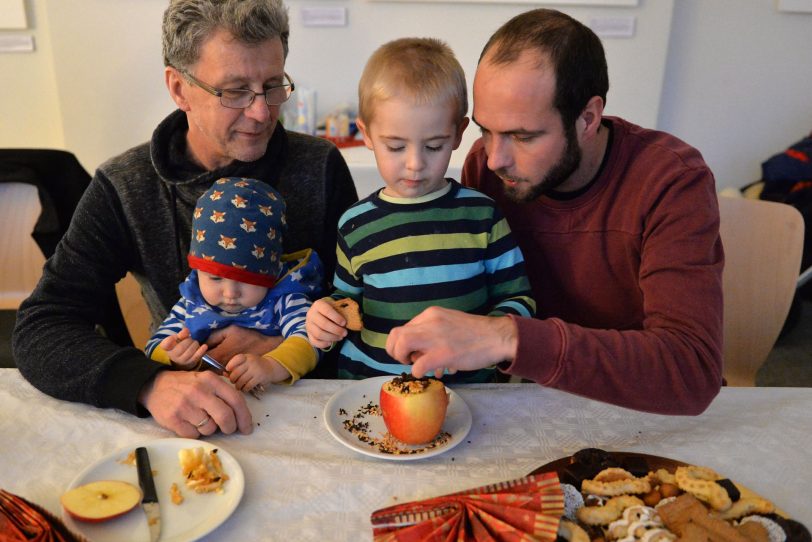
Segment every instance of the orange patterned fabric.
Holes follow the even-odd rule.
[[[4,490],[0,489],[0,542],[81,542],[85,540],[74,535],[55,517],[43,509],[19,497]]]
[[[564,510],[564,496],[556,473],[545,473],[481,487],[435,498],[392,506],[374,512],[371,517],[374,542],[449,542],[509,540],[519,542],[541,541],[552,542],[556,539],[560,518]]]

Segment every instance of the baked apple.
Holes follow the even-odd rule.
[[[122,515],[133,509],[141,502],[142,494],[139,488],[127,482],[112,480],[103,480],[82,485],[72,489],[63,494],[61,498],[62,505],[69,515],[78,520],[88,522],[102,522]]]
[[[392,436],[407,444],[424,444],[433,440],[439,433],[445,419],[449,399],[444,385],[441,381],[431,378],[417,379],[405,373],[400,376],[386,382],[382,385],[380,393],[380,407],[386,427]]]

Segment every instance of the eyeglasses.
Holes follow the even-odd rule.
[[[188,72],[184,70],[179,70],[189,82],[197,86],[207,92],[219,98],[221,105],[228,108],[239,109],[247,108],[251,106],[256,96],[264,96],[266,104],[270,106],[279,105],[288,100],[295,87],[294,83],[288,74],[284,72],[284,77],[287,82],[281,85],[271,86],[259,93],[248,89],[219,89],[211,86],[197,79]]]

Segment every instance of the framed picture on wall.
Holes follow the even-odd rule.
[[[381,2],[408,2],[445,3],[449,2],[458,3],[481,3],[504,4],[511,4],[530,3],[538,5],[555,5],[564,6],[568,5],[575,6],[618,7],[635,7],[639,5],[639,0],[371,0]]]
[[[27,21],[24,0],[0,0],[0,29],[23,29],[27,28]]]

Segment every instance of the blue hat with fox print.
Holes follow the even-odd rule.
[[[218,276],[264,287],[273,287],[282,272],[283,235],[286,229],[285,204],[281,195],[266,183],[253,179],[228,177],[217,180],[198,200],[193,216],[191,245],[187,259],[191,268],[210,273]]]

